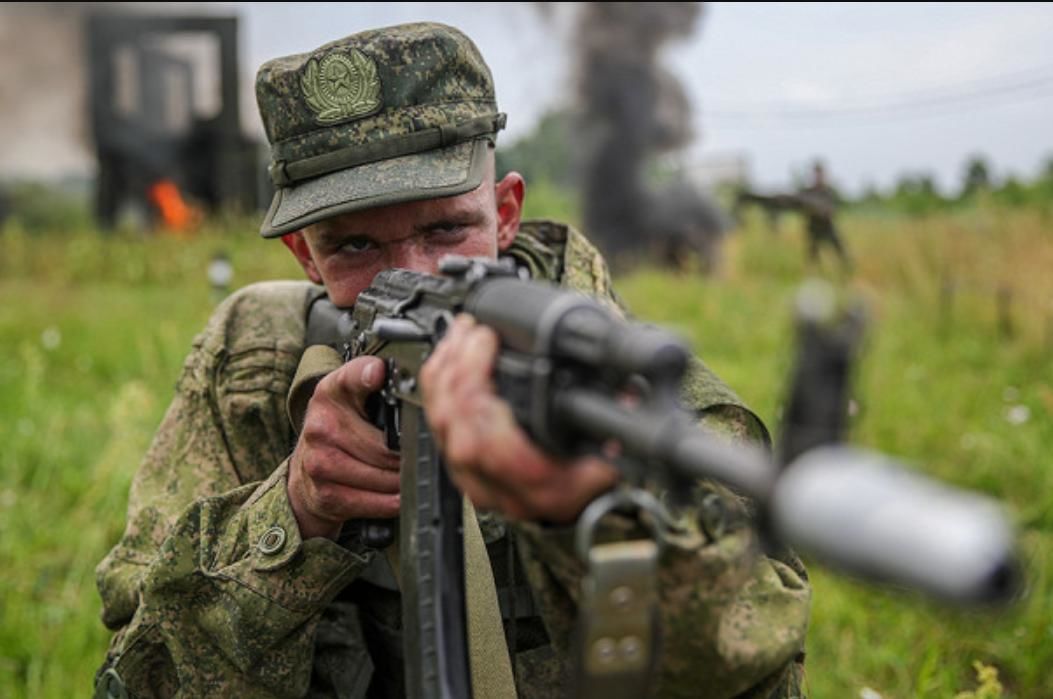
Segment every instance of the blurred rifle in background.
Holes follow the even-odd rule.
[[[741,190],[736,193],[732,210],[736,220],[741,220],[744,208],[749,205],[755,205],[762,209],[772,219],[784,213],[791,212],[796,212],[811,216],[829,217],[833,215],[835,206],[829,198],[816,196],[807,192],[772,194],[768,195],[746,190]]]

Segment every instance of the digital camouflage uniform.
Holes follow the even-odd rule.
[[[307,305],[322,289],[306,282],[270,282],[249,286],[224,301],[193,345],[176,387],[176,395],[132,484],[126,532],[97,569],[105,625],[117,632],[97,679],[97,694],[140,697],[396,697],[402,690],[399,595],[383,578],[383,558],[355,540],[301,539],[286,492],[287,459],[296,440],[285,401],[305,344]],[[778,560],[758,555],[744,503],[713,484],[699,484],[695,506],[683,512],[665,538],[659,574],[663,652],[658,696],[789,698],[803,696],[802,652],[811,596],[802,567],[791,555]],[[557,697],[567,685],[571,633],[583,570],[570,545],[572,529],[506,522],[494,514],[482,514],[480,522],[495,579],[509,648],[513,649],[519,697]],[[580,234],[554,223],[524,223],[509,254],[535,278],[551,280],[614,302],[604,260]],[[685,403],[696,407],[701,421],[729,440],[768,440],[762,425],[717,378],[697,362],[685,391]],[[303,225],[304,192],[286,192],[300,218],[276,202],[264,225],[264,234],[280,234],[286,225]],[[413,35],[429,32],[467,42],[454,30],[433,24],[383,31]],[[635,525],[626,518],[610,517],[604,536],[626,536]],[[472,170],[473,153],[463,163]]]

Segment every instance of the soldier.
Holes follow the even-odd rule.
[[[820,248],[824,245],[828,245],[834,250],[845,269],[850,269],[851,263],[834,223],[834,216],[838,203],[838,198],[836,193],[826,180],[825,167],[821,161],[816,161],[813,165],[813,182],[807,187],[802,189],[795,198],[799,203],[799,207],[806,219],[806,227],[809,243],[809,258],[813,264],[820,264]]]
[[[811,184],[795,193],[782,193],[770,195],[759,194],[748,189],[744,189],[736,193],[734,208],[735,218],[741,221],[743,207],[752,204],[760,206],[767,215],[769,229],[774,233],[778,232],[780,216],[786,212],[800,212],[805,218],[808,241],[808,261],[814,265],[820,264],[820,253],[823,246],[828,245],[836,252],[844,270],[850,271],[852,266],[850,258],[838,233],[834,218],[839,201],[836,191],[828,184],[823,163],[817,160],[813,165],[813,179]]]
[[[269,171],[278,189],[261,227],[264,238],[282,238],[312,282],[273,282],[251,285],[226,300],[194,342],[166,415],[132,485],[126,533],[97,568],[104,623],[116,632],[96,684],[98,696],[395,697],[404,695],[398,586],[383,555],[364,546],[345,521],[397,516],[399,505],[398,459],[365,416],[365,399],[384,379],[384,364],[372,356],[354,359],[323,378],[310,399],[299,433],[287,415],[286,397],[304,347],[306,308],[324,292],[339,306],[350,306],[376,273],[395,266],[433,273],[444,254],[508,256],[528,274],[612,300],[608,272],[594,248],[576,230],[551,222],[520,222],[525,182],[516,172],[495,178],[493,147],[505,117],[497,111],[490,71],[470,40],[453,28],[435,24],[413,24],[358,33],[305,54],[272,60],[257,73],[257,98],[274,158]],[[493,333],[463,316],[435,351],[422,377],[427,415],[454,481],[475,503],[490,565],[467,570],[497,583],[499,650],[484,663],[472,652],[472,672],[478,696],[558,697],[570,671],[571,631],[582,571],[566,533],[585,505],[617,481],[615,469],[596,457],[557,461],[530,442],[488,380],[497,345]],[[714,484],[699,484],[699,500],[708,506],[683,511],[665,546],[659,576],[664,647],[660,696],[802,697],[802,652],[811,594],[797,559],[758,557],[743,503]],[[768,440],[763,424],[700,363],[688,390],[702,422],[733,440]],[[476,674],[497,667],[499,690]],[[613,535],[633,523],[613,518],[607,524]]]

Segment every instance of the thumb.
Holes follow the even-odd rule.
[[[374,356],[362,356],[349,361],[327,376],[319,388],[325,391],[333,400],[352,406],[359,415],[366,417],[365,405],[369,396],[377,391],[383,386],[386,374],[386,367],[383,360]]]

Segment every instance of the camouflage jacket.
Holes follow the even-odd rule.
[[[306,303],[319,289],[305,282],[269,282],[246,287],[225,301],[193,344],[169,408],[132,484],[126,532],[96,570],[104,623],[116,632],[97,680],[97,696],[168,697],[388,697],[402,694],[399,594],[373,573],[380,558],[371,551],[319,538],[302,540],[285,491],[286,459],[296,439],[286,412],[286,395],[304,347]],[[782,561],[758,555],[742,502],[713,484],[699,487],[700,509],[683,514],[683,529],[664,543],[659,578],[664,648],[659,697],[803,697],[803,648],[810,598],[805,572],[791,555]],[[582,567],[572,550],[568,531],[529,524],[509,525],[491,514],[480,519],[493,570],[520,697],[553,697],[565,685]],[[534,275],[613,300],[604,261],[583,237],[563,225],[525,222],[511,252]],[[685,397],[696,407],[703,422],[733,439],[768,439],[762,424],[700,362],[695,368]]]

